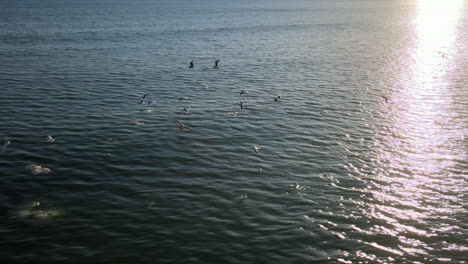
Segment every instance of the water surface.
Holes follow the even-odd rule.
[[[468,2],[447,0],[443,5],[425,1],[242,1],[47,1],[5,1],[0,12],[0,132],[4,143],[0,152],[1,256],[11,262],[178,263],[466,263],[468,219],[466,197],[468,110],[468,45]],[[51,168],[51,173],[34,175],[24,167],[33,164]],[[191,128],[190,133],[177,129],[176,120]],[[138,104],[145,93],[154,104]],[[47,142],[47,135],[59,136],[54,142]],[[180,114],[183,108],[190,106],[190,114]],[[213,68],[216,59],[221,59],[220,67]],[[192,59],[196,67],[187,68]]]

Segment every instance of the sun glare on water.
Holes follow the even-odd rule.
[[[417,154],[421,159],[413,165],[418,168],[422,168],[426,173],[433,174],[439,173],[446,163],[442,164],[436,161],[443,159],[445,154],[456,149],[446,149],[451,145],[445,141],[453,135],[446,135],[440,127],[449,126],[448,122],[452,119],[452,113],[448,110],[453,102],[452,91],[453,81],[450,74],[454,59],[457,55],[456,42],[457,29],[463,0],[420,0],[415,25],[415,43],[412,54],[412,60],[408,60],[407,69],[411,69],[406,73],[402,74],[403,86],[401,101],[406,106],[406,110],[399,113],[402,118],[396,124],[405,131],[404,135],[413,144],[413,154]],[[433,159],[426,158],[433,157]]]
[[[376,212],[380,210],[385,214],[395,217],[393,231],[399,234],[399,239],[402,244],[407,244],[406,232],[417,235],[419,244],[412,247],[400,246],[398,250],[410,253],[426,254],[432,248],[424,243],[427,238],[435,236],[445,236],[436,219],[443,218],[450,219],[464,210],[458,205],[460,193],[464,193],[463,180],[453,172],[458,164],[466,159],[466,151],[460,143],[464,140],[463,119],[453,110],[457,100],[455,90],[460,89],[453,71],[457,68],[459,45],[457,38],[460,34],[460,26],[463,9],[463,0],[419,0],[415,9],[415,17],[408,25],[407,32],[409,37],[397,54],[396,60],[391,62],[388,67],[389,74],[395,78],[388,85],[392,95],[384,109],[387,119],[392,121],[386,129],[390,132],[385,142],[387,146],[380,149],[379,164],[386,169],[379,175],[378,190],[374,194],[384,206],[375,207]],[[403,225],[397,218],[413,220]],[[433,223],[424,226],[420,223]]]
[[[419,49],[427,54],[428,53],[438,51],[437,49],[445,49],[450,48],[453,44],[454,35],[456,31],[455,27],[457,26],[459,14],[463,5],[463,0],[419,0],[418,13],[416,23],[416,29],[419,36]]]
[[[447,128],[456,126],[452,121],[457,119],[449,109],[453,106],[454,98],[453,92],[454,82],[451,72],[457,57],[457,50],[456,41],[463,4],[462,0],[420,0],[417,5],[415,18],[411,25],[411,42],[406,45],[398,60],[402,64],[397,72],[392,72],[396,81],[393,85],[394,93],[392,97],[390,107],[392,123],[392,133],[398,137],[389,139],[391,145],[405,146],[404,152],[405,160],[405,170],[410,170],[416,175],[428,180],[432,178],[438,178],[442,170],[450,164],[445,158],[457,151],[457,146],[451,145],[457,135],[452,132],[448,132]],[[391,151],[403,151],[400,147]]]

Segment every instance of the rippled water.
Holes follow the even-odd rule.
[[[209,1],[34,1],[3,2],[0,17],[0,130],[3,141],[0,154],[1,256],[10,262],[170,263],[466,263],[468,247],[467,191],[468,77],[468,2],[459,0],[435,1],[257,1],[253,2]],[[177,120],[192,130],[187,133],[178,129]],[[51,172],[34,169],[30,164],[49,168]],[[147,92],[145,102],[156,101],[149,105],[138,104]],[[219,68],[213,68],[215,59],[221,59]],[[48,141],[47,135],[58,136],[54,142]],[[188,115],[180,112],[190,106]],[[187,68],[192,59],[196,67]]]

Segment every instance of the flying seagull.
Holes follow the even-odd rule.
[[[50,142],[55,142],[58,137],[59,136],[53,137],[49,135],[47,137],[47,141]]]
[[[190,106],[186,107],[184,107],[182,111],[178,113],[181,114],[189,114],[190,112]]]
[[[192,130],[188,127],[187,127],[178,121],[176,121],[176,123],[179,129],[185,132],[188,132]]]
[[[11,142],[11,141],[6,138],[4,138],[1,150],[2,152],[6,151],[7,147]]]
[[[261,148],[260,147],[255,145],[254,148],[255,152],[258,153]]]

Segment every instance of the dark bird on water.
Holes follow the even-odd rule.
[[[281,100],[281,96],[277,96],[274,100],[274,101],[278,101]]]
[[[217,64],[221,61],[220,60],[216,60],[215,62],[215,66],[213,67],[217,68],[219,65]]]
[[[147,98],[146,97],[150,94],[149,93],[145,93],[147,94],[144,94],[142,98],[143,100]]]
[[[248,91],[246,90],[242,90],[240,93],[240,95],[247,94],[248,94]]]
[[[181,114],[189,114],[190,112],[190,106],[186,107],[184,107],[182,111],[178,113]]]
[[[190,63],[189,69],[190,68],[194,68],[194,66],[193,59]]]
[[[240,106],[242,110],[243,108],[243,104],[244,104],[242,100],[240,100]]]

